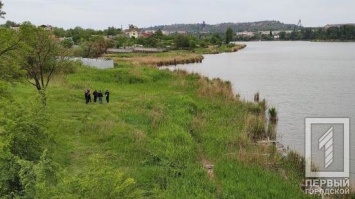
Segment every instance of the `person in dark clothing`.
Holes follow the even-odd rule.
[[[90,95],[90,91],[88,90],[85,91],[85,97],[86,103],[87,105],[90,101],[91,96]]]
[[[91,102],[92,101],[91,94],[90,90],[87,91],[88,95],[89,102]]]
[[[101,89],[98,93],[98,95],[99,103],[102,104],[103,103],[102,100],[103,95],[101,91]]]
[[[87,90],[84,90],[84,95],[85,101],[87,104]]]
[[[109,96],[110,94],[108,90],[106,90],[105,94],[107,103],[109,103]]]
[[[96,102],[97,101],[98,93],[95,89],[93,93],[94,98],[94,102]]]

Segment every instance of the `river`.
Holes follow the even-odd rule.
[[[303,155],[305,154],[305,118],[316,117],[336,118],[341,117],[350,118],[350,173],[353,183],[355,178],[355,152],[355,137],[354,133],[355,123],[355,43],[317,42],[277,42],[246,42],[247,47],[235,53],[226,53],[215,55],[204,55],[205,58],[202,63],[173,66],[172,68],[185,70],[198,73],[211,78],[219,78],[232,82],[234,93],[239,93],[242,99],[252,100],[255,93],[259,92],[261,98],[265,98],[269,106],[275,106],[278,111],[277,140],[291,149]],[[342,144],[335,145],[335,157],[343,153]],[[340,140],[334,138],[334,143]]]

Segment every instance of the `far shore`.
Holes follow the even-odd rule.
[[[156,66],[158,67],[163,66],[167,66],[181,64],[197,63],[201,63],[203,59],[203,54],[215,54],[232,52],[236,52],[246,47],[246,44],[227,44],[229,45],[214,46],[210,46],[207,48],[199,48],[192,50],[176,50],[164,52],[144,53],[139,52],[137,53],[126,53],[106,54],[102,57],[113,59],[116,64],[116,68],[123,64],[129,64],[137,66],[139,65],[150,66]]]

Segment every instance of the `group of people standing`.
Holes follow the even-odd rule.
[[[94,97],[93,101],[96,102],[98,98],[99,103],[102,104],[103,102],[103,95],[101,91],[102,90],[96,91],[96,90],[92,93]],[[84,91],[86,103],[87,104],[92,101],[91,98],[91,93],[89,89],[88,89]],[[106,100],[107,103],[109,103],[109,100],[110,94],[108,90],[107,89],[105,93],[104,93]]]

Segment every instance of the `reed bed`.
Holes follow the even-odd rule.
[[[120,62],[128,63],[139,66],[167,66],[181,64],[197,63],[201,63],[204,58],[201,54],[189,53],[163,53],[161,54],[138,54],[130,56],[121,56],[117,55],[115,56],[111,55],[108,57],[111,57],[117,63],[122,63]]]

